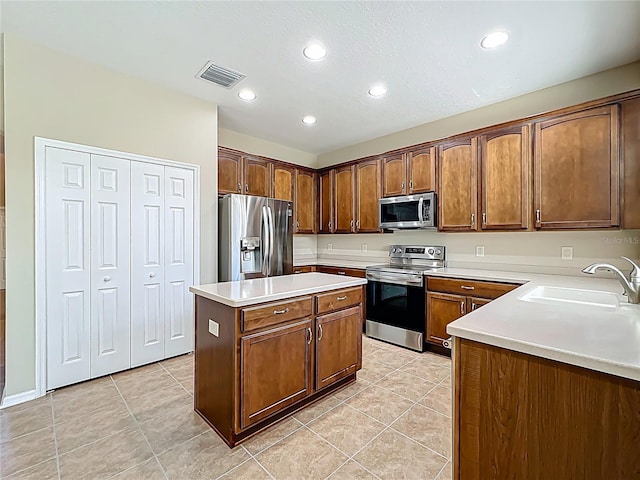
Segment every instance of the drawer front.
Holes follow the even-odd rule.
[[[316,267],[312,266],[296,266],[298,267],[294,267],[293,272],[294,274],[307,273],[314,272]]]
[[[316,311],[318,315],[337,310],[356,305],[361,304],[363,300],[362,287],[355,287],[353,288],[343,289],[320,294],[316,296]]]
[[[312,297],[305,297],[290,301],[276,302],[253,307],[243,308],[241,313],[242,323],[242,332],[248,332],[294,320],[307,317],[311,317],[313,313],[312,306]]]
[[[427,281],[427,291],[441,292],[462,295],[491,299],[495,299],[508,292],[518,287],[520,285],[460,279],[444,278],[429,277]]]
[[[365,270],[351,268],[347,268],[328,266],[317,266],[315,271],[322,273],[341,275],[350,276],[361,278],[365,278],[366,276]]]

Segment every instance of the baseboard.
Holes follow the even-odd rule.
[[[2,403],[0,405],[0,410],[8,407],[26,402],[32,400],[36,399],[36,390],[34,389],[29,391],[28,391],[6,396],[2,399]]]

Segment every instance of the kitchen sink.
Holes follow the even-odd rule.
[[[558,287],[548,286],[539,286],[536,287],[519,298],[519,300],[537,303],[552,304],[568,304],[615,309],[619,307],[619,302],[616,294],[608,292]]]

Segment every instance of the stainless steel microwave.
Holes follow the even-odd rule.
[[[434,191],[422,194],[384,198],[379,200],[379,224],[380,228],[393,230],[404,229],[437,229],[436,209],[436,195]]]

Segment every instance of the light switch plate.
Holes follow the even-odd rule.
[[[561,250],[561,259],[564,260],[573,260],[573,247],[569,246],[563,246]]]
[[[368,245],[366,243],[362,243],[361,246],[361,251],[363,252],[367,252],[368,250]]]
[[[476,256],[479,257],[484,257],[485,253],[484,249],[485,247],[481,245],[480,246],[476,246]]]
[[[219,324],[211,319],[209,319],[209,333],[217,337],[219,337]]]
[[[333,249],[333,245],[332,243],[328,243],[327,246],[327,250],[331,251]]]

